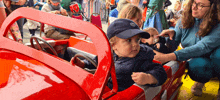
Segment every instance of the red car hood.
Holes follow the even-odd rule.
[[[89,99],[89,98],[80,86],[71,80],[60,73],[52,69],[40,62],[28,57],[14,52],[2,50],[1,53],[0,57],[0,61],[1,65],[0,70],[2,70],[0,76],[0,100],[10,100],[31,99],[54,99],[52,100],[61,99],[74,99],[72,100],[79,99],[84,99],[82,100]],[[8,67],[3,67],[6,66]]]

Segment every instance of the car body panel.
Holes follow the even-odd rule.
[[[18,53],[11,51],[5,50],[1,50],[0,52],[1,56],[0,57],[0,61],[1,65],[0,70],[4,70],[4,71],[0,73],[1,86],[0,93],[0,100],[10,100],[17,99],[15,100],[26,99],[75,99],[79,99],[88,100],[89,98],[79,85],[73,81],[66,77],[60,73],[50,68],[44,64],[34,59]],[[73,95],[78,95],[76,96],[71,96]]]
[[[103,88],[107,81],[107,76],[109,76],[109,73],[110,67],[112,63],[112,59],[111,50],[109,45],[108,40],[103,31],[94,25],[89,23],[90,22],[84,22],[80,20],[70,18],[58,15],[54,15],[50,13],[43,12],[32,9],[24,8],[20,8],[13,12],[5,19],[5,20],[2,25],[0,32],[1,39],[0,40],[0,48],[2,48],[13,51],[18,52],[24,55],[28,55],[29,57],[34,58],[39,61],[45,62],[47,65],[57,70],[76,82],[77,84],[81,86],[85,92],[89,95],[90,99],[100,99],[100,96],[103,90]],[[95,45],[97,51],[99,62],[106,62],[97,64],[102,67],[98,67],[97,72],[93,75],[77,67],[73,67],[73,66],[69,64],[51,56],[35,49],[27,47],[24,46],[24,45],[17,43],[18,44],[14,43],[16,42],[2,36],[6,36],[7,32],[7,31],[12,24],[13,23],[17,20],[23,17],[29,19],[45,23],[45,24],[54,25],[54,26],[76,32],[82,33],[88,35],[92,40]],[[54,19],[59,19],[56,21],[52,20]],[[78,23],[73,27],[74,23]],[[10,46],[13,45],[16,44],[17,46]],[[47,18],[42,18],[46,16]],[[4,42],[2,41],[8,41],[6,42],[2,43]],[[61,66],[66,66],[64,67],[59,67]],[[37,16],[32,16],[35,15]],[[61,19],[63,20],[58,20]],[[65,23],[67,24],[62,24]]]

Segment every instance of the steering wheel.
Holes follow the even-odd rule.
[[[80,54],[76,54],[73,59],[70,60],[72,61],[70,61],[72,65],[74,65],[75,59],[78,57],[82,57],[89,61],[90,62],[97,68],[97,65],[95,61],[88,57],[84,55]],[[85,70],[93,74],[95,73],[96,69],[89,69],[85,68]]]
[[[36,50],[37,48],[41,51],[48,52],[41,46],[42,45],[38,42],[41,41],[45,44],[46,44],[46,45],[52,52],[55,56],[58,56],[57,52],[55,50],[50,44],[40,37],[34,36],[33,35],[30,39],[31,46],[34,48],[35,48],[33,41],[34,39],[35,41],[37,46]]]

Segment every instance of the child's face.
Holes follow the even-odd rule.
[[[117,38],[116,41],[112,46],[113,49],[116,54],[120,57],[127,57],[131,58],[135,57],[139,52],[140,48],[139,42],[140,44],[140,35],[136,35],[128,39],[123,39],[116,37]]]
[[[156,31],[151,31],[153,30],[147,32],[150,34],[150,38],[146,39],[142,38],[141,41],[143,43],[148,43],[149,45],[156,44],[154,43],[158,42],[158,38],[154,38],[156,37],[156,35],[160,34]]]
[[[138,15],[140,16],[130,19],[134,22],[141,28],[143,23],[142,18],[142,14],[140,14]]]

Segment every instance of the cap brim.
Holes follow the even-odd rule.
[[[116,35],[118,37],[123,39],[127,39],[139,34],[140,34],[142,38],[148,39],[150,37],[149,33],[146,32],[139,29],[131,29],[124,31]]]

